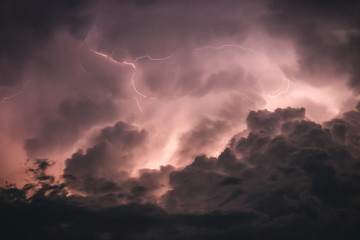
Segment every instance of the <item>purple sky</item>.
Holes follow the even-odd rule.
[[[99,210],[89,221],[110,221],[109,209],[119,209],[121,216],[148,218],[161,222],[156,226],[138,223],[145,233],[135,236],[136,227],[122,235],[107,224],[106,231],[95,227],[91,236],[95,239],[118,239],[120,235],[128,239],[157,239],[158,234],[166,239],[178,239],[172,236],[183,228],[186,234],[179,238],[211,239],[226,235],[259,240],[268,230],[278,239],[292,239],[291,230],[299,222],[304,231],[318,225],[311,236],[319,240],[325,232],[334,237],[348,229],[349,239],[360,233],[352,228],[359,222],[360,176],[359,168],[360,154],[360,67],[360,5],[355,1],[296,1],[274,0],[242,1],[109,0],[47,1],[43,0],[25,1],[17,0],[0,2],[0,168],[1,204],[19,204],[32,210],[35,201],[60,201],[59,208],[68,211],[74,206],[79,222],[85,215],[78,209]],[[49,214],[54,217],[54,225],[41,224],[28,227],[26,220],[20,221],[24,234],[40,232],[40,240],[58,235],[60,239],[75,237],[70,233],[86,231],[65,217],[61,221],[56,211]],[[228,226],[214,229],[206,219],[214,214],[213,222],[230,221]],[[349,219],[346,224],[335,220],[340,212]],[[334,233],[327,228],[335,221]],[[19,214],[9,207],[8,214]],[[171,221],[169,229],[163,224]]]

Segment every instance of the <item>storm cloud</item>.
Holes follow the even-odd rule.
[[[2,205],[7,206],[1,210],[6,214],[14,213],[15,208],[20,220],[9,220],[26,225],[16,235],[33,233],[34,229],[42,228],[39,237],[45,238],[54,234],[71,238],[88,236],[92,232],[90,239],[116,238],[123,236],[136,239],[181,239],[227,237],[231,239],[241,236],[260,240],[265,233],[280,239],[309,237],[313,239],[326,236],[330,239],[336,239],[342,235],[351,240],[360,234],[356,227],[359,222],[359,153],[358,148],[360,112],[356,109],[322,125],[306,119],[304,109],[286,108],[271,112],[264,110],[252,112],[247,116],[248,136],[240,138],[234,137],[227,148],[217,157],[197,156],[194,161],[183,169],[175,169],[169,166],[157,171],[142,170],[139,177],[113,181],[109,178],[105,182],[106,177],[112,176],[113,169],[107,164],[110,158],[104,154],[103,141],[116,142],[126,138],[131,146],[128,150],[138,145],[144,135],[125,123],[118,123],[112,128],[104,129],[98,139],[98,143],[84,154],[80,152],[74,154],[67,162],[67,166],[64,171],[66,182],[62,185],[58,185],[44,173],[49,165],[45,160],[39,160],[36,168],[31,170],[42,187],[28,200],[25,193],[32,187],[26,186],[21,189],[11,186],[2,189]],[[34,216],[40,208],[45,208],[48,215],[53,217],[52,222],[29,225],[22,219]],[[170,188],[160,197],[161,201],[151,201],[148,191],[153,191],[161,187],[161,183],[166,183],[168,178]],[[59,194],[68,189],[78,189],[83,186],[82,191],[89,194],[84,197]],[[70,211],[76,215],[76,220],[68,218]],[[56,208],[48,209],[53,200],[57,204]],[[95,224],[90,231],[86,230],[87,224]],[[102,169],[106,171],[102,179],[98,178]],[[138,205],[146,202],[154,205]],[[228,223],[218,225],[220,220]],[[69,176],[70,172],[79,178]],[[160,195],[152,195],[153,200]],[[125,223],[124,219],[134,219]],[[97,210],[89,210],[95,206]]]
[[[359,4],[355,1],[292,1],[274,0],[240,1],[107,0],[53,1],[6,1],[0,3],[0,187],[1,237],[8,239],[220,239],[358,239],[360,219],[360,112],[359,83],[360,37]]]

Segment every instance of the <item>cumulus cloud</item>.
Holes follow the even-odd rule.
[[[265,237],[277,239],[354,239],[359,236],[359,209],[360,103],[353,108],[358,99],[359,22],[357,2],[260,0],[256,1],[169,1],[157,0],[55,1],[50,3],[38,0],[33,2],[15,1],[0,4],[0,176],[0,212],[7,220],[4,233],[14,238],[105,239],[261,239]]]
[[[36,137],[25,140],[25,149],[30,157],[36,156],[39,157],[43,156],[52,151],[56,150],[60,151],[67,147],[72,146],[82,132],[95,124],[114,118],[116,114],[115,106],[109,100],[102,103],[97,103],[89,99],[85,100],[80,100],[76,101],[66,100],[59,105],[57,118],[47,120],[42,126],[41,132]]]
[[[67,162],[67,166],[64,171],[65,183],[60,188],[45,172],[50,165],[46,160],[37,160],[37,168],[31,168],[37,180],[42,182],[41,188],[28,203],[21,206],[28,211],[15,213],[28,218],[38,206],[42,206],[55,197],[59,210],[49,211],[55,215],[52,223],[42,224],[24,228],[19,234],[31,233],[35,227],[47,228],[51,231],[41,231],[43,237],[56,233],[72,237],[75,230],[81,234],[87,234],[83,226],[66,217],[58,218],[58,211],[75,211],[79,220],[91,215],[86,224],[92,224],[92,218],[103,218],[104,225],[96,225],[91,231],[95,239],[115,238],[121,234],[137,239],[162,238],[178,239],[177,233],[182,229],[187,229],[180,236],[187,238],[194,236],[210,239],[221,236],[249,237],[260,240],[267,232],[272,236],[281,239],[292,237],[300,239],[310,234],[310,240],[325,236],[334,240],[340,235],[352,238],[358,235],[356,227],[359,221],[359,153],[358,145],[360,112],[356,109],[322,125],[306,119],[304,108],[286,108],[271,112],[264,110],[250,112],[247,119],[248,135],[239,139],[234,138],[228,147],[217,157],[197,156],[194,161],[183,169],[175,169],[171,166],[163,167],[159,170],[142,170],[138,177],[125,177],[121,180],[114,181],[109,178],[116,170],[108,165],[106,152],[109,145],[114,144],[125,152],[137,147],[144,139],[146,134],[127,124],[120,122],[111,127],[105,128],[96,139],[97,143],[85,153],[75,153]],[[10,205],[9,211],[14,212],[13,205],[27,202],[26,193],[30,187],[18,188],[10,185],[1,190],[2,202]],[[126,217],[136,217],[136,229],[144,229],[136,235],[133,230],[119,230],[111,227],[110,220],[119,223]],[[60,193],[65,189],[81,189],[89,194],[84,197],[74,195],[68,197]],[[168,178],[170,189],[164,194],[154,194],[156,190],[162,187]],[[99,209],[91,213],[87,209],[95,206]],[[155,205],[138,205],[150,202]],[[57,190],[52,195],[45,192]],[[228,224],[218,224],[221,219]],[[83,178],[94,176],[93,180]],[[118,213],[116,217],[109,212]],[[27,224],[20,219],[20,224]],[[140,219],[146,221],[142,225]],[[77,177],[71,178],[70,173]]]
[[[145,130],[138,130],[134,127],[123,122],[118,122],[112,127],[108,127],[103,129],[95,141],[96,142],[91,148],[87,149],[85,153],[81,150],[73,154],[72,157],[66,160],[66,166],[64,170],[64,176],[66,181],[72,188],[87,192],[107,191],[108,188],[116,187],[113,183],[119,181],[127,177],[129,168],[134,166],[134,162],[137,157],[137,151],[141,151],[142,146],[147,137],[147,134]]]
[[[206,212],[219,209],[228,210],[254,210],[262,212],[273,218],[286,216],[291,213],[305,214],[320,214],[323,209],[329,206],[333,208],[358,208],[357,200],[358,196],[359,183],[353,179],[359,174],[357,168],[359,156],[357,139],[359,134],[358,121],[354,120],[360,116],[358,110],[345,113],[343,118],[330,121],[323,126],[314,122],[305,119],[305,109],[286,108],[271,112],[264,110],[252,112],[248,115],[247,122],[249,132],[248,136],[232,142],[230,146],[217,158],[197,157],[194,162],[183,170],[170,173],[170,185],[173,189],[169,191],[165,197],[165,203],[167,208],[172,211]],[[351,129],[348,135],[345,129]]]
[[[210,146],[210,148],[219,147],[218,144],[221,143],[222,135],[229,131],[230,127],[226,121],[215,121],[208,119],[203,119],[199,124],[195,125],[192,131],[186,133],[180,138],[180,142],[181,146],[179,148],[179,153],[177,154],[178,158],[182,161],[186,161],[188,159],[192,159],[201,153],[205,153]]]

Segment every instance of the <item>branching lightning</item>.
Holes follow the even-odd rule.
[[[133,90],[139,95],[144,98],[147,98],[147,96],[143,94],[138,91],[135,85],[135,81],[134,78],[135,80],[136,70],[136,65],[133,63],[128,62],[124,61],[123,63],[127,65],[130,65],[133,69],[134,70],[133,74],[131,78],[131,83],[133,87]]]
[[[121,62],[117,61],[111,56],[97,51],[89,48],[91,52],[106,59],[108,61],[114,64],[124,64],[129,66],[133,69],[133,73],[130,80],[130,83],[135,93],[143,98],[149,98],[148,96],[140,92],[137,88],[135,82],[137,70],[137,67],[135,63],[143,59],[147,59],[153,61],[165,61],[170,59],[174,57],[174,52],[168,56],[159,58],[155,58],[147,54],[145,55],[136,57],[132,62],[126,61]],[[222,50],[226,48],[237,48],[243,51],[259,54],[263,55],[263,53],[250,48],[235,44],[226,44],[218,46],[212,45],[205,46],[198,48],[192,50],[195,51],[214,50]],[[278,97],[283,94],[287,93],[290,87],[290,80],[288,80],[286,89],[279,92],[275,95],[267,95],[268,98],[273,99]],[[140,112],[142,112],[142,109],[140,105],[139,98],[133,97],[135,100]],[[249,72],[245,71],[243,79],[246,80],[248,73]],[[81,72],[87,72],[83,68],[80,63]],[[249,99],[250,99],[245,93],[244,95]]]
[[[275,95],[267,95],[268,98],[273,99],[279,97],[280,95],[288,93],[290,86],[290,81],[288,78],[287,85],[287,86],[285,90],[280,91]]]
[[[117,61],[112,57],[108,55],[89,48],[91,52],[92,52],[104,58],[110,62],[116,64],[123,64],[131,66],[133,70],[133,74],[132,74],[130,82],[135,93],[144,98],[149,98],[148,96],[140,92],[137,88],[135,84],[135,80],[137,69],[135,63],[133,63],[135,62],[142,59],[148,59],[152,61],[162,61],[167,60],[173,57],[174,53],[166,57],[160,58],[154,58],[149,55],[145,55],[137,57],[134,59],[134,62],[128,62],[128,61],[119,62]],[[140,112],[143,112],[138,99],[139,98],[133,97],[135,100],[137,105]]]
[[[220,50],[226,48],[238,48],[240,49],[249,52],[258,53],[262,54],[261,53],[255,50],[241,46],[242,45],[230,44],[224,44],[226,45],[217,46],[213,46],[211,45],[198,48],[194,49],[194,51],[199,51],[209,49],[216,50]]]
[[[172,54],[166,57],[160,58],[154,58],[148,55],[140,56],[135,58],[134,61],[135,62],[139,60],[147,58],[148,59],[154,61],[162,61],[170,59],[174,56],[174,52],[172,53],[170,53]]]
[[[209,49],[212,50],[221,50],[225,48],[237,48],[244,51],[258,54],[262,54],[262,53],[250,48],[245,47],[240,45],[234,44],[226,44],[224,45],[216,46],[210,45],[194,49],[194,51],[201,51]],[[243,95],[249,100],[254,103],[254,101],[246,94],[242,92],[236,91]],[[243,81],[245,82],[248,76],[248,72],[246,69],[244,72]]]
[[[116,64],[125,64],[131,66],[133,70],[133,74],[132,74],[130,82],[135,93],[144,98],[146,98],[148,97],[137,90],[135,83],[135,79],[134,81],[136,74],[136,65],[133,63],[125,61],[121,62],[119,62],[114,59],[110,56],[106,54],[99,52],[90,48],[89,48],[91,52],[92,52],[104,58],[110,62]],[[135,97],[133,97],[135,100],[137,104],[139,111],[142,112],[142,109],[137,98]]]
[[[216,46],[211,46],[213,45],[201,47],[194,50],[195,51],[199,51],[209,49],[216,50],[220,50],[225,48],[229,48],[233,47],[234,48],[238,48],[245,51],[260,54],[264,54],[262,53],[257,51],[240,45],[232,44],[224,44],[226,45]],[[280,91],[275,95],[267,95],[268,98],[273,99],[279,97],[280,95],[288,93],[288,91],[290,87],[290,81],[288,78],[287,84],[287,88],[284,90]],[[247,70],[245,73],[244,79],[248,78],[247,77]]]

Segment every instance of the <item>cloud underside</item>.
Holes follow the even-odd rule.
[[[179,169],[169,166],[156,170],[142,170],[140,177],[129,177],[120,172],[112,173],[112,164],[108,165],[106,156],[111,156],[113,143],[121,149],[123,138],[128,139],[125,155],[133,148],[142,146],[146,133],[121,122],[103,130],[95,145],[84,153],[79,151],[66,161],[66,167],[64,171],[65,182],[59,185],[52,177],[46,174],[46,170],[50,165],[47,160],[39,159],[35,167],[30,169],[40,186],[25,185],[22,189],[10,186],[1,190],[2,212],[9,217],[8,226],[23,226],[22,230],[14,235],[38,233],[39,239],[53,236],[71,238],[75,236],[88,236],[92,239],[111,239],[121,237],[139,239],[163,239],[199,238],[214,239],[221,236],[233,239],[240,237],[249,237],[255,239],[262,239],[264,235],[285,239],[291,238],[300,239],[307,237],[311,239],[323,238],[336,239],[341,236],[350,239],[358,236],[360,184],[359,144],[360,134],[360,109],[351,111],[322,125],[305,119],[305,108],[286,108],[273,111],[262,110],[250,112],[247,118],[247,123],[249,134],[245,137],[234,136],[229,145],[217,158],[209,158],[203,155],[196,157],[194,161],[183,169]],[[161,195],[154,194],[168,181],[170,189]],[[72,189],[86,193],[86,196],[73,195],[69,196],[66,192]],[[34,190],[33,196],[28,199],[25,195]]]

